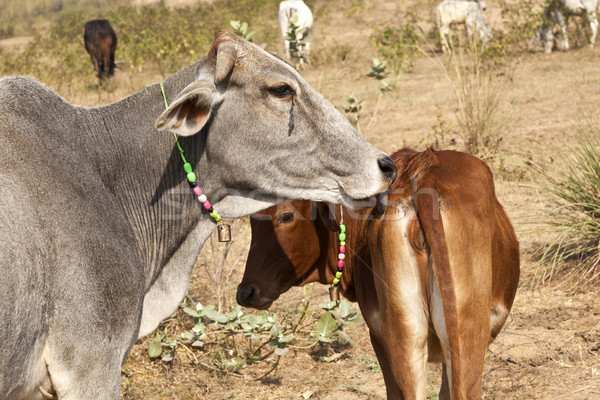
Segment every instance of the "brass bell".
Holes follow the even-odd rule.
[[[330,300],[330,301],[334,301],[339,302],[340,300],[339,286],[330,286],[329,290]]]
[[[231,236],[230,225],[228,224],[221,224],[217,226],[218,230],[218,241],[221,242],[227,242],[231,241]]]

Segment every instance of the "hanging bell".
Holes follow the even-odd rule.
[[[339,286],[330,286],[329,290],[330,300],[330,301],[334,301],[339,302],[340,300]]]
[[[231,241],[231,236],[230,225],[228,224],[221,224],[217,226],[218,232],[218,241],[221,242],[227,242]]]

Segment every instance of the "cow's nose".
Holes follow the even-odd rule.
[[[393,160],[388,156],[384,156],[378,160],[378,165],[383,174],[387,177],[391,183],[396,179],[397,173],[397,169],[395,164]]]
[[[257,298],[257,289],[252,285],[244,287],[239,286],[236,295],[236,299],[239,305],[246,306],[253,306]]]

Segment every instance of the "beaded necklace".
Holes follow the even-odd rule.
[[[215,210],[213,208],[206,195],[202,193],[202,191],[197,182],[195,173],[192,170],[192,166],[186,159],[184,155],[184,151],[179,142],[176,134],[173,132],[176,144],[179,150],[181,158],[183,162],[183,168],[186,174],[189,185],[198,200],[213,219],[218,224],[222,219],[221,215]],[[217,226],[219,227],[218,235],[219,241],[224,242],[231,241],[230,228],[228,224],[222,224]],[[160,82],[160,86],[165,106],[165,110],[169,108],[164,91],[163,82]]]
[[[339,287],[337,286],[341,278],[345,260],[345,251],[346,227],[343,222],[343,208],[344,207],[340,206],[340,234],[338,235],[339,243],[339,249],[336,273],[329,290],[330,298],[331,301],[340,301]]]

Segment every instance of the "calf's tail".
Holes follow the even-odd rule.
[[[428,243],[433,261],[433,270],[439,289],[451,356],[451,365],[446,367],[451,370],[450,391],[452,399],[464,399],[466,394],[462,379],[462,368],[459,335],[457,300],[454,289],[456,285],[450,266],[449,253],[440,212],[438,186],[437,179],[440,162],[432,148],[413,156],[408,163],[407,172],[410,178],[412,203]]]

